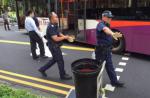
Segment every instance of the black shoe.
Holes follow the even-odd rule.
[[[118,82],[117,83],[113,83],[110,85],[117,87],[124,87],[124,83]]]
[[[38,60],[39,58],[39,56],[35,56],[37,57],[33,57],[33,60]]]
[[[65,80],[69,80],[73,78],[67,74],[65,74],[65,75],[60,77],[60,79]]]
[[[42,74],[43,77],[47,77],[47,74],[45,73],[46,72],[39,69],[38,71]]]
[[[48,56],[44,56],[46,55],[42,56],[39,56],[44,59],[48,58]]]

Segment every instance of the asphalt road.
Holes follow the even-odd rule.
[[[126,66],[121,67],[125,70],[121,73],[117,73],[121,76],[120,79],[122,82],[123,80],[125,84],[125,88],[114,89],[116,90],[113,92],[109,92],[107,93],[108,97],[109,98],[150,98],[150,92],[149,94],[150,88],[150,84],[149,86],[150,80],[150,70],[149,72],[150,66],[150,56],[148,56],[140,54],[130,53],[129,59],[128,61],[124,61],[126,62]],[[117,66],[119,66],[118,64]]]
[[[59,75],[57,65],[54,65],[51,69],[47,70],[48,78],[43,78],[39,72],[38,73],[38,69],[46,63],[50,58],[46,59],[41,59],[40,62],[34,61],[30,55],[30,51],[29,40],[28,36],[26,35],[22,32],[18,32],[16,31],[16,27],[13,27],[11,31],[4,31],[3,27],[0,27],[0,51],[1,49],[0,56],[0,80],[4,80],[9,82],[14,83],[25,86],[40,90],[45,92],[54,94],[58,96],[65,97],[69,91],[74,85],[73,80],[71,80],[63,81],[59,79]],[[139,54],[127,53],[120,54],[122,55],[113,54],[113,60],[119,81],[121,81],[125,83],[125,87],[123,88],[114,88],[110,90],[106,90],[106,97],[111,98],[150,98],[150,92],[149,94],[150,88],[150,77],[149,79],[150,73],[149,71],[150,67],[150,56],[143,55]],[[92,50],[93,49],[88,49],[86,50],[77,49],[74,47],[85,47],[82,45],[77,45],[79,44],[74,45],[70,44],[63,44],[68,47],[66,48],[62,48],[63,53],[65,53],[64,57],[65,63],[65,68],[67,72],[68,73],[72,75],[73,75],[71,71],[71,63],[76,60],[82,58],[91,58]],[[106,89],[110,89],[112,87],[107,87],[105,86],[109,84],[109,79],[106,72],[104,70],[104,75],[103,84]]]

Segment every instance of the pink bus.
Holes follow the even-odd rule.
[[[111,24],[111,29],[114,31],[118,31],[122,33],[123,34],[123,38],[121,38],[117,41],[114,40],[113,48],[112,51],[118,53],[124,51],[124,50],[127,51],[144,54],[150,55],[150,11],[149,13],[150,7],[150,1],[148,0],[84,0],[78,0],[80,1],[76,2],[77,6],[77,19],[78,25],[77,23],[77,28],[78,34],[77,32],[76,39],[77,41],[89,44],[95,45],[96,43],[96,34],[95,29],[97,25],[101,18],[101,13],[105,10],[111,10],[112,12],[115,16]]]
[[[28,6],[32,5],[36,9],[39,14],[40,17],[48,17],[44,15],[49,12],[46,11],[53,11],[57,12],[60,19],[60,27],[64,33],[68,33],[73,34],[76,36],[76,41],[78,41],[84,43],[95,45],[96,43],[96,34],[95,30],[97,25],[101,18],[101,13],[105,10],[110,10],[115,16],[111,24],[111,26],[112,30],[121,32],[123,34],[123,38],[119,39],[118,41],[114,41],[113,48],[113,52],[118,52],[127,51],[144,54],[150,55],[150,4],[150,0],[37,0],[37,2],[33,2],[32,0],[19,0],[19,2],[24,1],[26,6],[25,7],[27,10]]]

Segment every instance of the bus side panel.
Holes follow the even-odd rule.
[[[94,20],[90,19],[92,20],[86,20],[86,40],[88,44],[92,44],[95,45],[96,43],[96,27],[99,21]]]
[[[133,28],[129,27],[116,27],[118,28],[114,28],[118,30],[122,33],[123,33],[123,34],[125,41],[125,50],[128,51],[133,50],[132,47],[132,43],[133,45],[132,40],[132,36],[134,31]]]
[[[130,27],[124,27],[116,28],[122,32],[125,38],[126,50],[127,51],[139,53],[146,54],[150,55],[150,43],[149,45],[150,37],[150,26],[134,26]]]
[[[79,34],[78,34],[76,39],[77,41],[89,44],[95,45],[96,43],[96,27],[98,23],[98,21],[94,20],[90,19],[92,20],[86,20],[86,29],[84,33],[84,20],[82,19],[78,19],[78,26]]]
[[[149,44],[150,40],[150,26],[139,26],[141,27],[136,27],[135,28],[134,27],[135,31],[133,35],[133,46],[132,46],[135,52],[140,53],[146,54],[150,55],[150,42]]]
[[[90,44],[95,45],[96,43],[96,30],[94,29],[88,29],[90,30],[86,30],[86,39],[88,44]]]

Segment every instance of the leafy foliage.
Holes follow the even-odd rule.
[[[39,96],[32,94],[29,92],[25,90],[18,89],[14,89],[9,86],[1,84],[0,85],[0,98],[45,98],[47,97]],[[49,98],[58,98],[54,96],[52,97]]]

